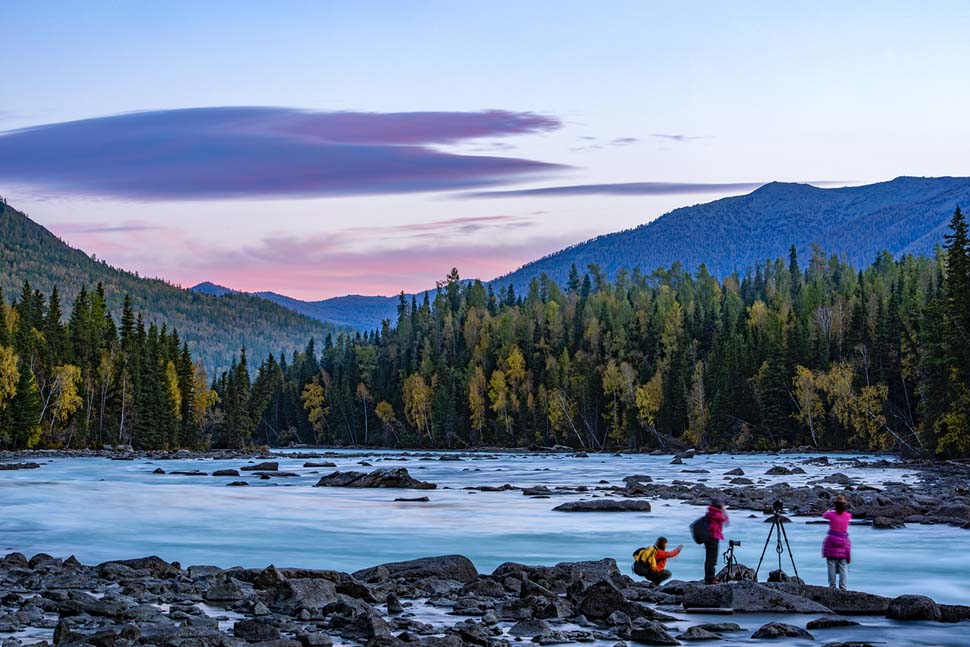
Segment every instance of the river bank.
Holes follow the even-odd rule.
[[[0,559],[0,632],[4,646],[31,644],[190,647],[257,645],[264,647],[325,647],[334,644],[380,647],[508,647],[512,642],[529,641],[542,645],[581,643],[671,645],[700,640],[723,645],[742,644],[753,638],[780,638],[791,644],[866,644],[904,635],[929,632],[945,642],[911,644],[961,644],[944,638],[964,632],[955,624],[970,620],[970,606],[941,605],[923,596],[900,595],[895,598],[796,584],[760,584],[748,581],[710,586],[692,582],[672,582],[661,588],[624,576],[612,559],[543,566],[504,563],[490,573],[481,574],[469,559],[456,555],[385,564],[348,573],[332,570],[275,567],[222,569],[214,566],[188,566],[151,557],[86,565],[73,558],[11,553]]]

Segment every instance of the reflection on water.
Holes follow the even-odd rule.
[[[695,579],[702,575],[703,551],[690,541],[688,525],[703,509],[676,501],[655,501],[652,513],[552,513],[551,508],[576,494],[536,500],[516,492],[477,492],[460,489],[472,485],[597,485],[601,480],[620,485],[624,476],[649,473],[657,482],[706,479],[711,483],[724,482],[725,471],[741,467],[750,479],[797,484],[840,470],[871,484],[916,478],[902,470],[853,470],[837,463],[827,467],[803,465],[808,475],[769,477],[763,475],[772,464],[797,464],[806,456],[699,456],[680,466],[661,456],[590,456],[506,455],[450,461],[428,460],[391,453],[367,459],[376,466],[405,466],[418,478],[438,483],[440,489],[428,492],[431,503],[394,503],[401,491],[311,487],[328,468],[303,468],[304,459],[280,459],[280,470],[298,472],[300,477],[263,480],[243,474],[250,487],[225,487],[232,478],[151,474],[160,465],[165,471],[240,468],[246,461],[53,459],[36,470],[0,472],[0,551],[47,552],[91,562],[153,554],[185,564],[264,566],[270,563],[349,571],[384,562],[435,554],[462,553],[486,573],[505,561],[544,563],[612,557],[627,571],[633,550],[662,534],[687,547],[683,554],[668,564],[676,578]],[[945,526],[917,526],[892,532],[853,527],[854,560],[850,572],[850,587],[893,596],[902,592],[927,594],[942,602],[961,603],[970,599],[970,532]],[[813,584],[827,580],[820,549],[826,526],[808,525],[798,518],[787,528],[800,575]],[[740,562],[755,566],[769,528],[762,515],[736,509],[727,536],[743,541],[738,554]],[[356,465],[361,458],[348,456],[335,459],[339,469],[370,469]],[[777,565],[773,542],[765,559]],[[682,473],[684,469],[707,469],[709,474]]]

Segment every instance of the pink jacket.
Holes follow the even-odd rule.
[[[844,559],[851,562],[851,543],[847,531],[848,524],[851,519],[851,514],[847,512],[841,514],[829,511],[822,516],[830,523],[830,529],[823,542],[822,553],[826,559]]]
[[[714,506],[710,506],[707,511],[709,536],[713,539],[724,540],[723,530],[723,526],[729,523],[729,519],[727,513],[722,509]]]

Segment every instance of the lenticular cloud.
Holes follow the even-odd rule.
[[[283,108],[251,107],[215,107],[134,113],[31,127],[0,134],[0,181],[27,185],[53,193],[93,195],[142,200],[337,196],[438,191],[491,186],[529,175],[557,170],[562,166],[526,159],[456,154],[432,147],[483,137],[501,137],[542,132],[559,128],[560,121],[542,115],[504,111],[379,113],[353,112],[314,112]]]

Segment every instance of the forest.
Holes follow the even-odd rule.
[[[102,289],[80,291],[65,324],[56,290],[47,299],[25,284],[19,299],[0,307],[0,443],[8,447],[73,447],[117,443],[143,448],[305,444],[467,448],[567,445],[588,450],[698,447],[705,450],[759,450],[803,446],[825,449],[890,450],[951,457],[970,455],[970,247],[965,216],[956,209],[943,247],[932,257],[883,253],[862,270],[818,248],[805,260],[794,252],[719,281],[702,267],[694,274],[677,265],[648,274],[622,271],[611,282],[595,264],[581,272],[573,267],[563,287],[544,276],[533,280],[525,294],[462,280],[455,269],[420,301],[400,296],[396,319],[369,333],[328,334],[319,346],[311,339],[302,351],[268,356],[259,366],[250,366],[244,348],[230,368],[210,380],[176,332],[144,323],[127,302],[117,326],[105,307]]]

